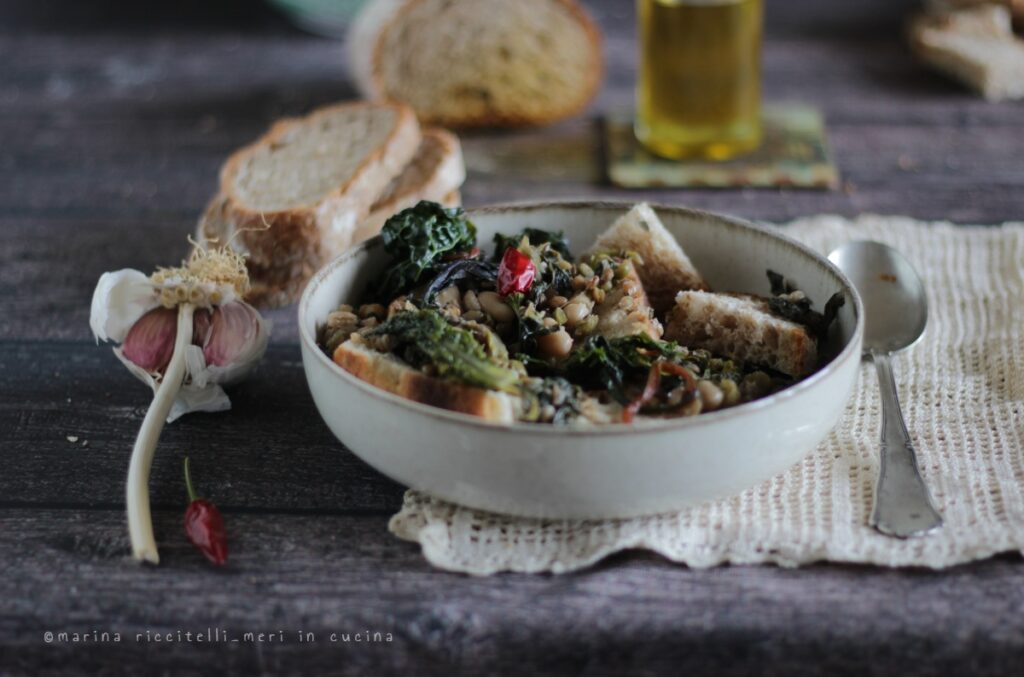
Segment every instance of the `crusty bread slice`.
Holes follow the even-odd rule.
[[[665,338],[692,349],[705,349],[728,358],[771,368],[794,377],[804,376],[814,370],[817,362],[817,342],[803,326],[773,315],[764,299],[752,296],[713,293],[701,291],[684,291],[677,296],[676,305],[668,314]]]
[[[460,201],[458,190],[465,179],[465,170],[459,140],[455,135],[441,129],[429,128],[424,130],[419,148],[414,158],[401,174],[394,178],[372,207],[369,215],[360,222],[353,239],[353,245],[378,234],[385,221],[391,216],[404,209],[413,206],[421,200],[430,200],[448,206],[457,206]]]
[[[422,120],[446,126],[483,126],[549,123],[579,113],[598,91],[603,71],[600,34],[596,24],[574,0],[370,0],[358,16],[349,33],[349,58],[355,81],[367,98],[405,102],[414,108]]]
[[[683,290],[700,290],[707,289],[705,282],[682,248],[661,222],[654,210],[647,203],[639,203],[619,218],[597,238],[588,253],[633,251],[639,254],[643,262],[639,267],[639,276],[651,304],[657,313],[665,312],[673,307],[676,294]]]
[[[910,38],[912,49],[922,60],[979,92],[987,99],[993,101],[1024,98],[1024,41],[1013,33],[1010,10],[1005,6],[990,4],[947,12],[923,13],[911,21]]]
[[[428,376],[392,355],[373,350],[355,337],[337,347],[333,356],[334,362],[359,379],[393,394],[415,401],[453,411],[480,417],[493,422],[509,423],[516,420],[521,404],[518,397],[505,393],[462,384],[440,378]]]
[[[601,302],[594,305],[593,312],[599,319],[594,332],[609,339],[645,334],[654,339],[660,339],[664,330],[655,315],[634,265],[628,275],[617,281]]]
[[[322,108],[303,118],[280,120],[260,139],[232,155],[221,170],[220,190],[199,222],[200,239],[217,239],[245,253],[253,287],[248,300],[262,306],[278,306],[294,301],[312,273],[351,244],[359,222],[368,215],[373,204],[416,153],[421,137],[418,122],[410,108],[393,104],[349,103]]]

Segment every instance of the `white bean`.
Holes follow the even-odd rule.
[[[566,324],[571,327],[575,326],[590,314],[590,310],[586,304],[574,302],[567,305],[563,308],[566,316]]]
[[[467,290],[463,296],[463,303],[466,308],[471,311],[478,311],[482,309],[478,299],[476,292],[472,290]]]
[[[508,306],[500,295],[492,291],[483,291],[478,294],[478,299],[484,311],[489,315],[497,322],[512,322],[515,318],[515,314],[511,307]]]
[[[461,297],[457,286],[451,285],[438,293],[436,298],[439,306],[453,305],[461,309],[461,305],[460,301]]]
[[[720,407],[724,398],[724,394],[720,388],[710,381],[706,380],[702,380],[698,382],[698,389],[703,405],[703,411],[712,411]]]
[[[559,358],[568,355],[573,345],[573,339],[563,328],[557,331],[537,337],[537,345],[540,352],[546,356]]]

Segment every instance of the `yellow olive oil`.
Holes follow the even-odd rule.
[[[762,0],[637,0],[640,45],[635,132],[639,140],[654,153],[670,158],[701,157],[723,159],[757,148],[761,139],[760,102],[760,67]]]

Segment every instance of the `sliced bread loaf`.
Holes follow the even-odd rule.
[[[482,126],[549,123],[579,113],[596,94],[603,74],[600,35],[595,23],[574,0],[370,0],[349,31],[349,57],[355,81],[367,98],[405,102],[414,108],[422,120],[447,126]]]
[[[636,252],[642,259],[642,264],[638,266],[638,274],[652,306],[659,313],[668,311],[674,304],[678,291],[707,289],[705,282],[682,248],[661,222],[654,210],[647,203],[640,203],[618,219],[598,237],[587,253],[614,252]]]
[[[406,208],[411,207],[421,200],[430,200],[448,206],[454,206],[460,203],[459,188],[465,179],[465,170],[459,140],[454,134],[437,128],[423,129],[422,140],[415,156],[399,176],[394,178],[372,207],[369,215],[361,221],[353,239],[353,244],[377,235],[387,218]]]
[[[773,315],[764,299],[752,296],[713,293],[701,291],[683,291],[677,297],[675,307],[669,312],[664,337],[689,348],[705,349],[728,358],[769,367],[794,377],[800,377],[813,371],[817,361],[817,341],[803,326]]]
[[[322,108],[303,118],[280,120],[260,139],[232,155],[221,170],[219,194],[212,200],[199,224],[200,239],[216,239],[246,254],[252,284],[249,300],[263,306],[280,306],[294,301],[313,272],[352,243],[357,227],[392,180],[400,174],[416,153],[421,139],[419,126],[412,109],[396,104],[351,103]]]

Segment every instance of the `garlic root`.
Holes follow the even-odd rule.
[[[159,557],[153,533],[148,484],[153,458],[159,437],[174,400],[184,381],[186,369],[185,353],[192,340],[195,305],[183,302],[179,307],[176,336],[172,356],[145,417],[134,445],[129,466],[126,489],[127,520],[134,559],[159,564]]]

